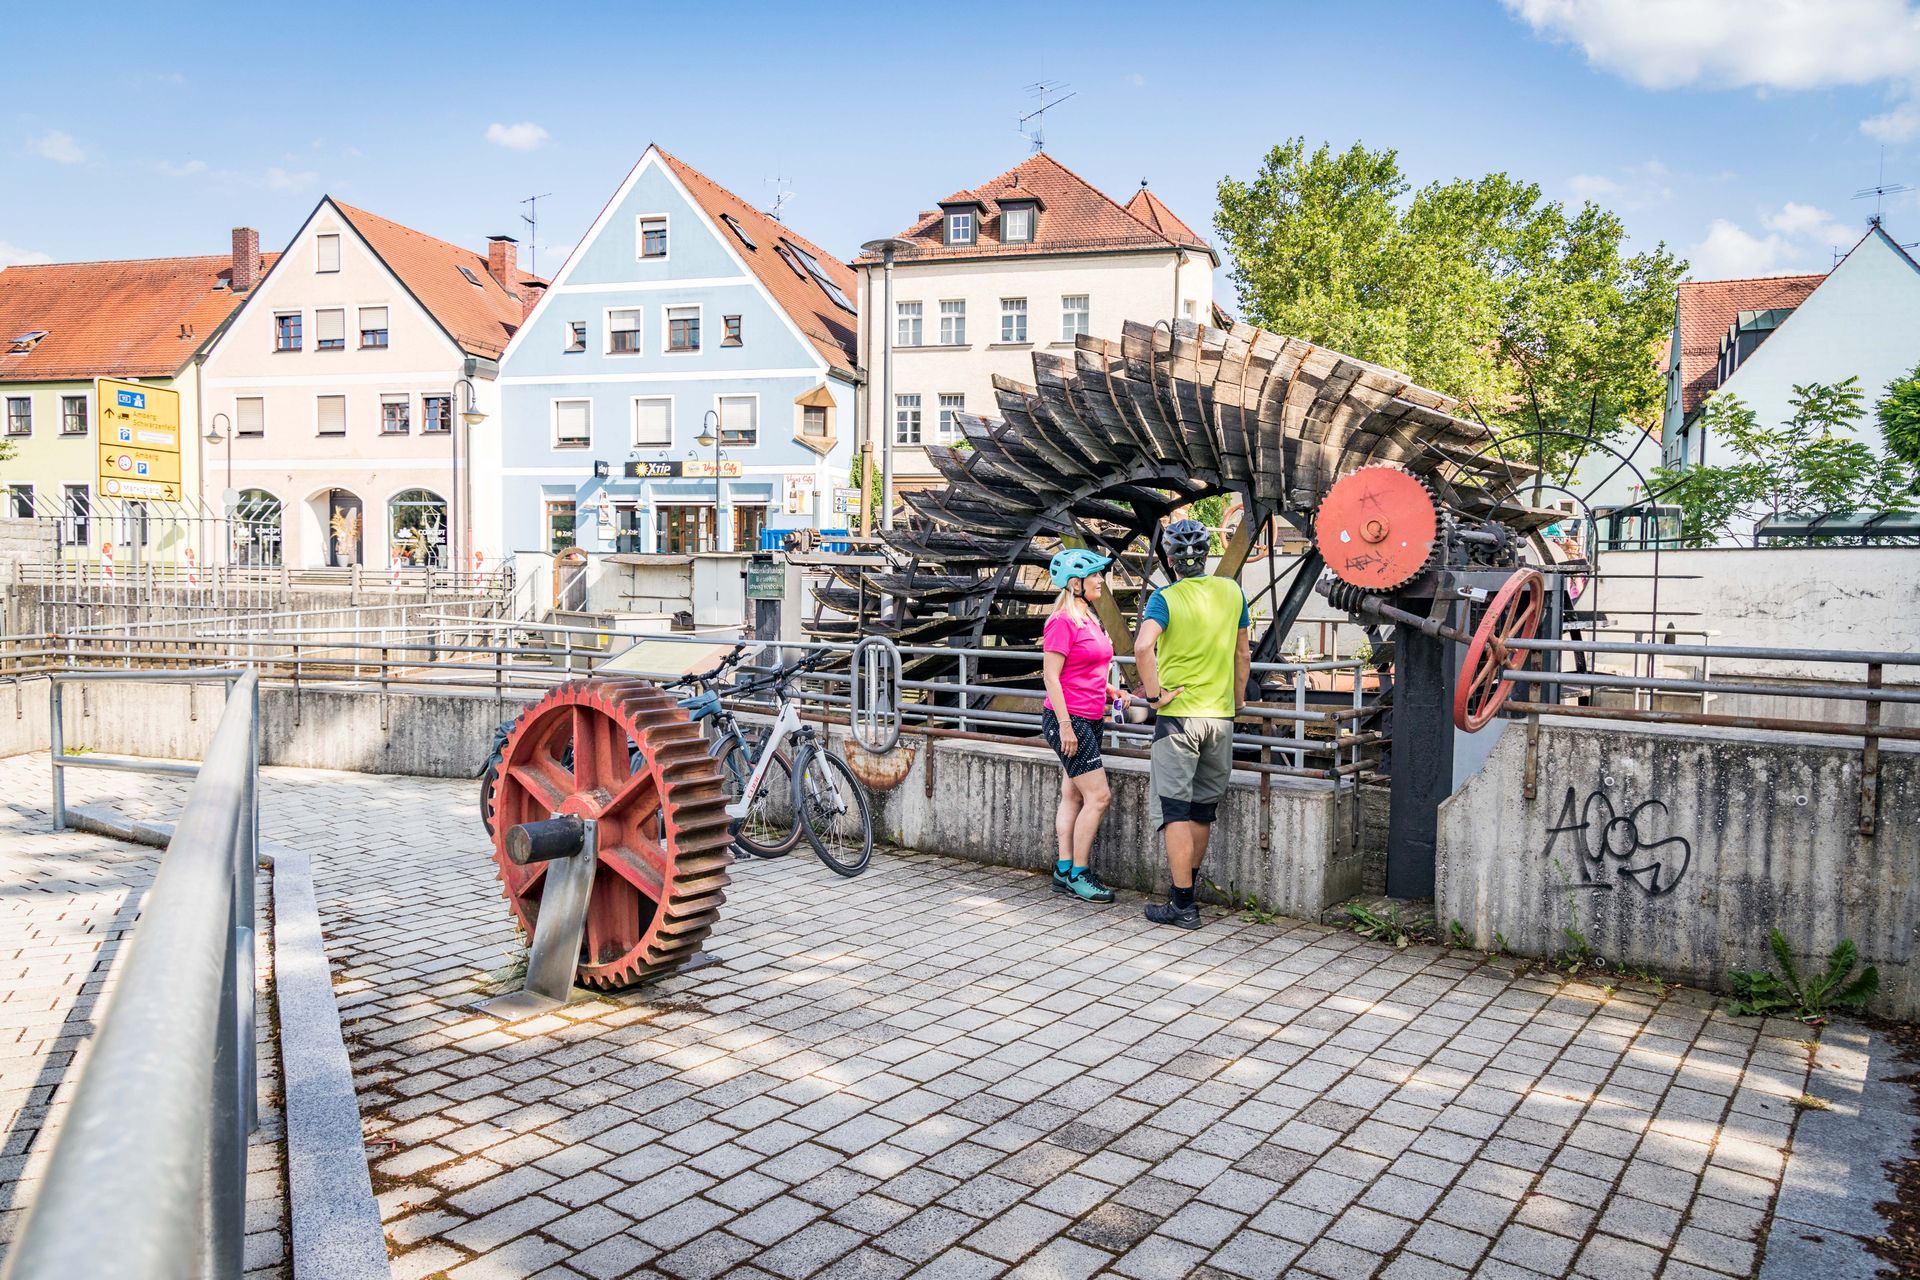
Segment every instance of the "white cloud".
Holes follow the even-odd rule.
[[[537,148],[549,137],[548,131],[539,125],[529,121],[523,121],[508,126],[497,122],[489,125],[485,136],[488,141],[508,149],[525,151]]]
[[[267,170],[264,183],[272,190],[297,191],[311,186],[318,181],[318,174],[312,171],[292,171],[275,165]]]
[[[29,150],[45,159],[64,165],[77,165],[85,162],[86,155],[71,135],[62,130],[49,130],[40,136],[29,141]]]
[[[1133,73],[1129,78],[1130,84],[1136,88],[1142,88],[1147,84],[1147,80],[1144,74],[1140,73]]]
[[[1829,269],[1833,250],[1845,250],[1860,237],[1858,232],[1835,220],[1821,208],[1790,201],[1774,211],[1762,213],[1759,220],[1763,234],[1757,234],[1726,218],[1714,219],[1704,239],[1687,251],[1691,278],[1699,281]]]
[[[1910,100],[1899,105],[1889,112],[1861,121],[1860,131],[1881,143],[1899,145],[1920,136],[1920,103]]]
[[[1667,201],[1673,195],[1667,166],[1658,160],[1648,160],[1616,171],[1615,175],[1578,173],[1567,180],[1567,187],[1575,199],[1594,202],[1617,211],[1637,210]]]
[[[1592,64],[1653,89],[1699,84],[1717,87],[1761,87],[1792,90],[1906,79],[1920,73],[1920,14],[1903,0],[1503,0],[1506,6],[1540,35],[1579,46]]]
[[[193,159],[177,164],[163,160],[156,163],[155,167],[164,175],[174,177],[190,176],[206,172],[209,166],[204,160]]]
[[[0,239],[0,268],[16,265],[38,264],[51,262],[52,258],[46,253],[27,250]]]

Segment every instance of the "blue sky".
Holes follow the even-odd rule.
[[[1048,150],[1121,200],[1145,177],[1180,216],[1207,231],[1219,178],[1251,175],[1268,147],[1290,136],[1395,148],[1414,183],[1506,170],[1569,202],[1589,197],[1620,211],[1637,243],[1668,242],[1708,277],[1822,268],[1859,235],[1872,205],[1849,197],[1875,180],[1884,144],[1887,179],[1920,183],[1920,10],[1905,0],[1519,0],[1307,5],[1019,4],[798,8],[748,3],[697,6],[355,3],[279,9],[216,1],[192,7],[28,5],[8,17],[9,89],[0,99],[0,263],[222,252],[233,224],[258,226],[268,247],[284,245],[322,192],[477,249],[489,233],[525,234],[520,198],[542,192],[539,267],[549,275],[651,139],[763,207],[785,189],[789,224],[837,254],[900,228],[939,197],[1017,164],[1028,148],[1015,128],[1034,80],[1063,80],[1076,95],[1047,117]],[[1920,240],[1920,196],[1890,199],[1887,226],[1901,241]]]

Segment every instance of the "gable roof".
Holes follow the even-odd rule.
[[[163,377],[175,375],[217,332],[245,298],[231,291],[231,255],[11,266],[0,272],[0,381],[15,382],[123,377]],[[10,352],[14,337],[41,330],[48,335],[23,354]],[[264,254],[263,263],[269,267],[278,255]]]
[[[748,265],[767,292],[832,368],[851,373],[855,367],[857,315],[838,306],[801,262],[791,266],[780,256],[781,241],[805,251],[852,304],[858,293],[855,275],[847,265],[656,145],[654,149],[711,221],[715,233]],[[730,217],[746,235],[745,241],[726,224]]]
[[[1694,413],[1714,389],[1722,337],[1741,312],[1798,307],[1826,277],[1825,273],[1680,283],[1677,293],[1677,312],[1680,343],[1681,408],[1683,420]]]
[[[497,360],[523,319],[521,299],[490,276],[485,256],[325,196],[416,299],[467,354]],[[539,286],[545,282],[520,270],[518,284]],[[478,287],[461,272],[463,267],[474,274]]]
[[[1212,251],[1208,243],[1180,219],[1156,196],[1143,185],[1128,202],[1125,207],[1128,212],[1173,242]]]
[[[999,239],[1002,213],[992,212],[981,218],[975,245],[945,246],[942,214],[926,213],[899,236],[914,246],[898,254],[896,260],[1046,255],[1060,253],[1195,248],[1213,256],[1213,250],[1153,196],[1140,207],[1161,221],[1145,220],[1130,206],[1121,206],[1046,152],[1040,152],[980,186],[956,192],[941,204],[978,200],[989,209],[1026,196],[1039,199],[1045,209],[1037,220],[1032,243],[1002,244]],[[868,253],[855,260],[859,264],[879,262],[878,255]]]

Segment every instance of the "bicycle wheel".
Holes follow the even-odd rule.
[[[864,789],[843,760],[817,744],[809,744],[802,748],[793,782],[793,804],[799,814],[801,829],[821,860],[834,872],[849,877],[860,874],[869,864],[872,848],[872,822]]]
[[[734,843],[742,852],[760,857],[782,856],[796,847],[803,835],[792,813],[792,765],[784,753],[775,753],[762,778],[760,788],[745,816],[733,822],[730,828]],[[713,754],[719,762],[727,805],[732,805],[743,793],[752,773],[755,761],[740,739],[729,736],[716,745]]]

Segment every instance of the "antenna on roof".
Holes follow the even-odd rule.
[[[1885,195],[1906,193],[1914,188],[1902,183],[1888,184],[1885,180],[1885,149],[1884,144],[1881,148],[1879,164],[1879,180],[1875,186],[1863,188],[1854,194],[1853,199],[1858,200],[1872,197],[1876,200],[1875,210],[1868,220],[1869,227],[1879,227],[1882,223],[1882,206]]]
[[[784,206],[793,196],[794,192],[785,188],[784,184],[789,180],[777,175],[763,180],[765,184],[771,185],[773,192],[771,204],[766,211],[768,215],[777,221],[782,221],[781,212]]]
[[[1039,153],[1045,150],[1045,115],[1046,111],[1077,95],[1076,92],[1060,92],[1069,88],[1066,82],[1042,80],[1026,86],[1025,92],[1039,103],[1036,109],[1020,117],[1016,130],[1029,140],[1031,153]]]
[[[538,249],[537,226],[537,200],[550,197],[553,193],[542,193],[522,200],[521,203],[529,206],[529,214],[521,215],[521,219],[529,225],[529,243],[530,247],[528,273],[537,277],[537,253]]]

